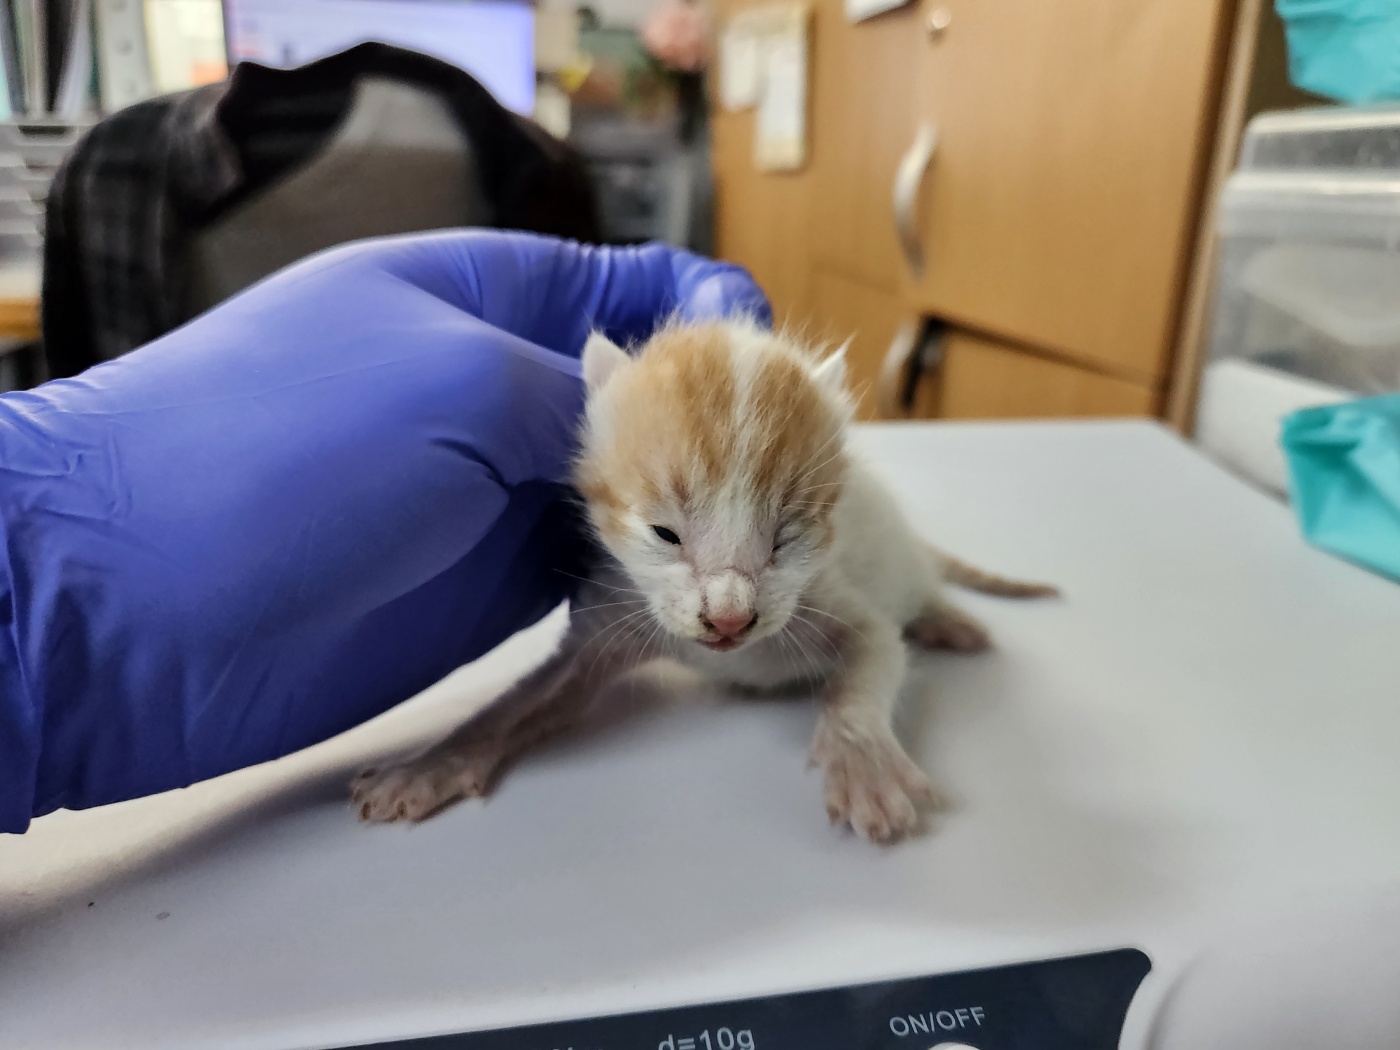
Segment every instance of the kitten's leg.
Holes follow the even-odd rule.
[[[906,639],[927,649],[949,649],[960,652],[980,652],[990,647],[990,638],[986,629],[970,615],[951,605],[941,596],[945,581],[978,592],[1007,598],[1028,599],[1057,596],[1060,592],[1052,585],[1015,580],[981,570],[955,559],[930,545],[923,544],[923,555],[929,574],[929,597],[919,615],[905,626]]]
[[[904,638],[922,649],[941,649],[967,653],[981,652],[991,647],[989,632],[975,618],[950,603],[945,596],[945,583],[948,579],[949,566],[953,564],[939,551],[927,544],[921,544],[919,551],[923,578],[919,590],[922,594],[921,608],[916,616],[904,625]]]
[[[844,651],[844,667],[830,683],[813,746],[812,761],[824,771],[826,804],[833,822],[844,822],[874,842],[894,841],[914,831],[918,824],[920,806],[936,803],[937,797],[924,772],[906,755],[893,730],[894,709],[905,677],[907,657],[899,628],[888,618],[872,611],[849,620],[852,629]]]
[[[352,799],[363,820],[382,822],[401,820],[421,821],[454,801],[486,795],[506,765],[527,748],[572,723],[590,704],[600,689],[619,672],[615,659],[595,659],[589,648],[570,637],[552,657],[443,741],[416,758],[381,770],[369,769],[352,783]]]
[[[904,637],[913,644],[925,649],[944,649],[965,653],[981,652],[990,648],[991,642],[987,629],[971,615],[939,598],[929,602],[921,612],[904,627]]]

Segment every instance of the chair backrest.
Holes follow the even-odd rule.
[[[410,83],[368,76],[356,84],[354,100],[341,125],[320,150],[306,162],[195,233],[188,246],[182,300],[189,315],[197,314],[280,268],[317,251],[359,238],[459,226],[490,225],[494,216],[478,179],[472,146],[440,97]]]
[[[340,243],[370,236],[474,225],[526,230],[588,242],[600,239],[597,205],[587,167],[578,151],[503,106],[471,74],[439,60],[382,44],[366,43],[293,70],[240,64],[227,81],[130,106],[99,121],[70,154],[56,177],[46,212],[42,320],[45,360],[51,377],[71,376],[151,341],[287,263]]]

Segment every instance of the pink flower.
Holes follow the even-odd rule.
[[[661,63],[676,71],[693,73],[707,67],[711,56],[710,24],[701,6],[680,0],[666,0],[649,17],[642,31],[642,41],[648,52]]]

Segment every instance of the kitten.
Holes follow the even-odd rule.
[[[395,767],[364,772],[353,784],[352,795],[366,821],[421,820],[454,800],[486,794],[504,765],[538,740],[573,723],[603,687],[644,660],[670,657],[742,691],[814,690],[823,704],[810,758],[823,770],[829,816],[877,842],[897,839],[915,830],[921,808],[936,801],[928,778],[903,750],[893,730],[894,709],[906,672],[906,644],[971,652],[989,645],[985,629],[943,597],[944,581],[1014,598],[1050,595],[1054,588],[999,579],[943,557],[913,532],[893,496],[846,443],[852,414],[842,351],[822,361],[794,342],[744,321],[664,327],[634,359],[597,334],[586,345],[581,363],[589,394],[576,480],[602,552],[573,604],[568,629],[557,651],[486,710],[422,756]]]

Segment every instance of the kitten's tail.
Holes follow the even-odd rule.
[[[1047,584],[1014,580],[987,572],[954,558],[939,550],[931,549],[935,559],[942,565],[944,580],[960,587],[995,596],[1025,599],[1057,596],[1061,593],[1058,587]]]

